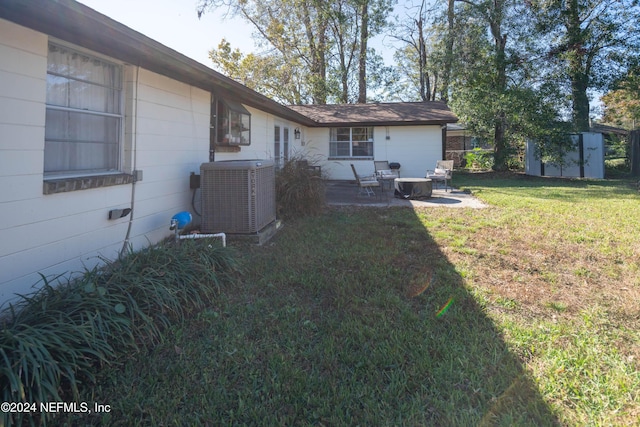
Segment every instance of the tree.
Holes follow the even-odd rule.
[[[455,34],[450,88],[452,109],[475,134],[494,142],[494,170],[504,170],[509,168],[513,154],[524,146],[526,139],[545,141],[541,151],[546,155],[550,154],[549,144],[566,142],[555,134],[561,97],[555,85],[536,77],[543,74],[539,68],[545,64],[538,60],[533,43],[535,37],[526,8],[521,3],[506,1],[458,0],[455,16],[459,19],[454,24]]]
[[[360,47],[358,69],[358,103],[367,103],[367,84],[366,80],[367,58],[367,50],[369,34],[369,0],[360,0],[360,19],[361,23],[360,28]]]
[[[242,17],[254,26],[264,46],[268,47],[269,55],[280,55],[282,64],[290,64],[290,67],[299,66],[305,71],[306,75],[303,81],[309,88],[305,91],[311,95],[311,102],[318,104],[325,104],[327,97],[326,67],[328,14],[326,1],[316,0],[201,0],[198,9],[199,17],[210,8],[217,7],[227,7],[230,14]],[[290,25],[291,22],[298,22],[302,25]]]
[[[397,24],[393,37],[404,45],[394,55],[398,68],[405,80],[397,89],[397,98],[424,101],[432,101],[438,99],[438,94],[442,97],[441,80],[442,70],[446,65],[443,56],[445,35],[439,21],[439,5],[428,6],[426,0],[422,0],[416,8],[410,9],[406,17]]]
[[[458,0],[467,6],[468,12],[482,20],[488,27],[494,46],[490,56],[491,62],[491,67],[487,69],[487,78],[486,83],[493,99],[499,102],[491,102],[494,107],[493,112],[494,170],[505,170],[508,166],[507,162],[509,154],[508,145],[505,134],[507,123],[507,114],[502,101],[507,91],[507,64],[508,60],[506,50],[508,36],[503,30],[503,23],[509,11],[508,7],[509,3],[507,0]]]
[[[572,103],[572,120],[575,131],[587,131],[589,127],[589,103],[588,90],[593,89],[601,89],[607,86],[615,76],[622,71],[625,59],[638,49],[640,32],[640,9],[637,0],[530,0],[528,3],[536,18],[538,32],[541,36],[540,42],[548,46],[547,58],[560,66],[569,84]]]
[[[232,49],[229,42],[224,39],[219,43],[218,48],[210,51],[209,56],[213,63],[215,68],[227,76],[254,90],[282,103],[291,105],[302,104],[304,100],[309,100],[312,96],[307,91],[306,85],[302,83],[302,77],[298,71],[304,68],[301,64],[284,63],[281,56],[265,54],[261,55],[250,53],[245,55],[238,49]]]
[[[455,0],[447,0],[447,22],[446,45],[443,68],[443,74],[441,94],[441,99],[446,102],[449,98],[449,87],[451,76],[451,72],[453,60],[453,56],[455,21]]]
[[[640,124],[640,67],[636,67],[636,69],[632,70],[622,79],[615,84],[614,88],[601,98],[604,105],[604,122],[617,125],[621,125],[630,130],[636,129]]]
[[[336,78],[329,77],[329,88],[331,94],[341,103],[348,103],[352,102],[363,103],[368,102],[368,90],[373,81],[378,81],[377,76],[369,76],[368,71],[377,60],[375,50],[369,49],[369,38],[381,32],[386,25],[386,19],[392,8],[393,0],[336,0],[328,3],[329,7],[329,35],[333,41],[329,44],[328,67],[332,72],[331,74],[339,76],[339,82],[335,82]]]
[[[212,7],[228,7],[232,14],[243,17],[256,28],[257,36],[269,50],[267,56],[279,56],[281,66],[299,67],[298,71],[289,70],[289,75],[296,73],[302,77],[299,82],[308,88],[300,88],[300,93],[310,93],[310,100],[300,97],[300,101],[324,104],[333,99],[343,102],[349,102],[353,99],[366,103],[367,85],[367,69],[369,62],[368,39],[383,28],[393,0],[338,0],[330,2],[322,0],[201,0],[198,9],[199,16]],[[357,81],[357,96],[352,98],[352,81]],[[334,85],[336,72],[340,76],[338,85]]]

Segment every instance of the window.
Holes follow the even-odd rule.
[[[216,144],[224,146],[250,145],[250,114],[241,104],[231,101],[221,99],[217,99],[216,106],[216,118],[215,122],[216,132]]]
[[[120,166],[122,131],[122,67],[99,58],[50,42],[48,53],[44,164],[44,173],[46,178],[89,175],[113,172],[117,172]]]
[[[330,157],[348,157],[373,158],[373,127],[344,127],[340,128],[330,128]]]
[[[277,125],[274,125],[274,161],[277,168],[282,168],[289,159],[289,127]]]

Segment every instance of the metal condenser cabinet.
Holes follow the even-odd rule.
[[[205,163],[200,166],[201,180],[202,212],[202,231],[206,233],[216,233],[221,232],[235,234],[251,234],[256,233],[276,219],[275,180],[275,173],[274,162],[270,160],[236,160]]]

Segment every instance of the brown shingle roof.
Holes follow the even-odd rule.
[[[433,102],[411,102],[389,103],[356,104],[322,105],[306,105],[288,106],[293,110],[317,122],[320,126],[357,125],[406,125],[429,124],[442,124],[458,122],[458,118],[451,111],[444,102],[431,101]]]

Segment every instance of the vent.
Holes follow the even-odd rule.
[[[275,174],[274,163],[269,160],[251,160],[241,161],[222,161],[201,164],[202,222],[201,226],[202,232],[211,233],[251,234],[256,233],[276,219],[275,182]]]

